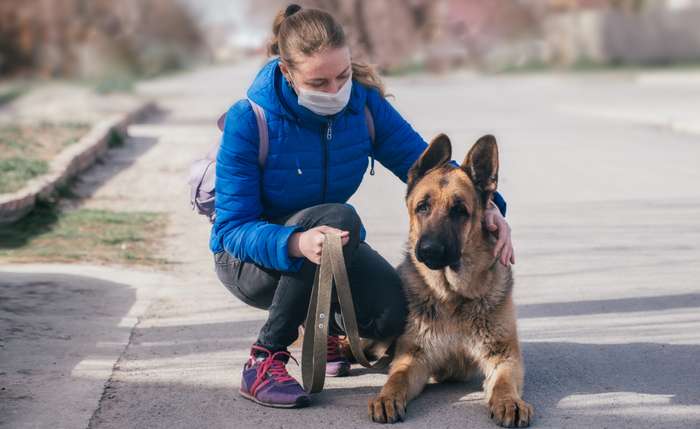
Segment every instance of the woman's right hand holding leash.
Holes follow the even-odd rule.
[[[320,264],[322,247],[324,242],[326,233],[335,233],[341,235],[341,242],[344,247],[349,240],[349,231],[345,231],[325,225],[321,225],[302,232],[293,233],[288,240],[288,251],[290,256],[297,257],[305,257],[316,264]]]

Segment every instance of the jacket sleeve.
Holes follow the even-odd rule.
[[[260,193],[261,185],[261,173],[258,163],[259,144],[257,124],[252,108],[247,100],[241,100],[232,106],[227,115],[220,148],[216,160],[216,187],[215,206],[216,216],[213,228],[220,238],[223,248],[230,254],[243,261],[251,261],[263,266],[282,271],[298,271],[303,263],[304,257],[290,257],[287,248],[288,239],[292,233],[304,229],[300,226],[287,226],[271,223],[261,220],[262,208]]]
[[[368,89],[367,104],[372,115],[375,128],[375,158],[401,180],[405,183],[407,182],[407,173],[410,168],[426,149],[428,145],[423,139],[387,100],[374,89]],[[506,213],[506,202],[497,191],[492,198],[504,217]],[[460,165],[452,159],[453,164],[458,167]]]

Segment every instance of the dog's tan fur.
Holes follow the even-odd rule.
[[[515,307],[512,298],[513,279],[510,267],[503,266],[493,255],[495,239],[482,225],[485,208],[496,188],[498,172],[498,149],[493,136],[484,136],[473,146],[459,169],[446,163],[451,159],[451,144],[445,135],[436,137],[410,171],[406,199],[410,220],[410,229],[405,259],[398,268],[409,303],[409,314],[405,331],[397,341],[395,357],[390,368],[388,380],[377,397],[369,402],[369,415],[374,422],[391,423],[404,419],[407,403],[418,395],[431,377],[437,380],[464,380],[480,370],[485,375],[484,388],[490,413],[495,422],[506,427],[527,427],[533,414],[533,408],[521,399],[524,372],[516,329]],[[449,265],[441,269],[430,269],[416,258],[416,244],[425,230],[448,227],[451,239],[461,240],[458,266]],[[451,211],[456,201],[465,205],[468,214],[456,220]],[[427,199],[431,202],[429,213],[417,214],[416,206]]]

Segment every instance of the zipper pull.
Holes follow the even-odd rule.
[[[329,142],[332,138],[332,122],[329,121],[328,124],[327,129],[326,138]]]
[[[370,154],[370,160],[371,158],[370,165],[371,163],[370,175],[375,175],[374,165],[374,161],[373,150]]]
[[[300,175],[304,174],[303,173],[300,167],[300,165],[298,157],[296,157],[297,174]]]

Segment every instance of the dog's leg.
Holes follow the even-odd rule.
[[[480,364],[485,375],[484,389],[491,416],[496,423],[504,427],[528,427],[533,414],[533,407],[521,399],[523,385],[524,373],[517,337],[513,337],[510,341],[490,345],[490,351]]]
[[[377,397],[369,401],[369,415],[372,420],[378,423],[393,423],[404,420],[407,403],[420,393],[430,377],[430,370],[424,359],[421,359],[420,353],[413,352],[409,353],[398,353],[391,365],[388,379]]]

